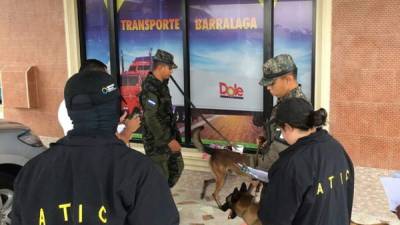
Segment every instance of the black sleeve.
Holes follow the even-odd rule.
[[[312,184],[312,173],[306,164],[307,163],[300,161],[302,162],[290,162],[286,165],[277,169],[270,178],[270,181],[262,191],[258,215],[263,224],[268,225],[291,225],[302,202],[303,197],[307,190]]]
[[[355,176],[353,163],[352,162],[350,158],[344,149],[343,150],[343,151],[347,160],[349,168],[350,175],[350,179],[347,186],[347,194],[348,208],[349,218],[351,218],[352,214],[352,210],[354,194],[354,180]]]
[[[11,214],[11,220],[13,225],[21,225],[22,223],[21,219],[22,220],[20,204],[20,182],[19,182],[22,172],[21,170],[19,174],[16,178],[14,182],[14,192],[12,209]]]
[[[133,200],[128,210],[127,220],[129,225],[179,225],[179,215],[166,180],[155,167],[150,160],[145,160],[147,165],[145,169],[141,170],[142,171],[135,180],[131,185],[126,187],[125,191],[126,195]]]

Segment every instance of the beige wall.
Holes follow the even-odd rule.
[[[24,1],[0,0],[0,71],[5,70],[11,66],[25,67],[30,66],[36,66],[38,70],[38,95],[39,105],[37,108],[27,109],[7,107],[7,101],[4,107],[4,115],[6,119],[18,121],[28,125],[38,134],[46,136],[58,136],[62,135],[62,131],[57,122],[57,111],[58,105],[63,97],[63,89],[67,76],[67,64],[65,34],[63,0],[28,0]],[[8,96],[8,101],[13,101],[13,96]]]
[[[363,166],[396,169],[400,169],[400,12],[400,2],[396,0],[334,0],[332,7],[332,47],[331,80],[331,116],[330,121],[332,133],[343,143],[356,165]]]

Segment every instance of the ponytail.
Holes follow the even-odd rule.
[[[319,109],[315,111],[312,111],[309,115],[307,121],[307,127],[311,128],[314,127],[318,127],[322,126],[326,124],[327,114],[326,110],[322,108]]]

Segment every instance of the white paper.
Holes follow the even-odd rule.
[[[400,171],[396,171],[398,172],[394,172],[391,176],[396,178],[400,178]]]
[[[389,207],[391,211],[396,211],[396,207],[400,205],[400,178],[396,177],[381,177],[381,182],[383,186],[387,197],[389,202]]]
[[[242,145],[234,145],[232,149],[232,151],[238,153],[243,154],[244,146]]]
[[[242,164],[238,164],[239,167],[241,171],[251,176],[256,179],[266,183],[270,182],[269,181],[268,176],[268,172],[263,171],[261,170],[255,169],[251,167]]]

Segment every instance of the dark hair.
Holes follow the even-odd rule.
[[[310,111],[310,112],[306,118],[306,120],[302,122],[292,122],[288,121],[286,122],[278,120],[277,119],[276,124],[280,127],[284,127],[285,123],[290,125],[291,127],[306,131],[311,128],[316,127],[320,127],[326,124],[327,117],[327,113],[325,109],[321,108],[315,111]]]
[[[107,68],[107,65],[106,65],[102,62],[96,59],[87,59],[81,66],[79,70],[79,72],[92,71],[99,71],[106,72]]]
[[[327,114],[326,110],[322,108],[319,109],[315,111],[312,111],[309,115],[307,119],[307,126],[310,128],[314,127],[318,127],[322,126],[326,124]]]

